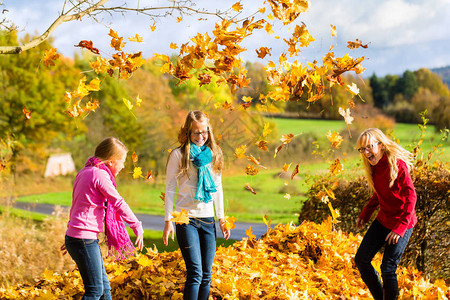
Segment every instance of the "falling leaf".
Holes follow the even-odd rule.
[[[340,174],[343,170],[344,168],[342,164],[341,164],[339,159],[337,158],[334,162],[330,167],[330,172],[334,175]]]
[[[236,222],[236,218],[234,217],[225,216],[225,227],[227,230],[231,230],[235,228],[237,226],[234,223]]]
[[[332,215],[333,220],[335,221],[339,218],[340,214],[338,210],[337,209],[333,209],[333,207],[331,203],[332,202],[329,202],[327,203],[329,208]]]
[[[253,157],[253,155],[249,155],[251,156],[247,156],[248,160],[256,165],[260,165],[260,158],[256,159],[257,158]]]
[[[265,27],[265,31],[269,34],[273,34],[274,32],[275,31],[271,28],[274,27],[269,23],[267,23]]]
[[[247,146],[245,145],[241,145],[241,146],[235,149],[234,156],[238,159],[244,158],[246,157],[245,153],[247,150]]]
[[[343,141],[343,139],[338,132],[333,132],[332,134],[331,130],[330,130],[327,135],[328,140],[331,142],[333,148],[339,148],[341,144]]]
[[[289,134],[282,134],[282,135],[281,139],[280,139],[283,144],[287,144],[291,142],[294,137],[295,136],[291,133]]]
[[[142,100],[139,96],[140,95],[137,95],[136,100],[136,104],[139,108],[140,106],[141,108]]]
[[[29,111],[28,112],[26,106],[23,107],[23,112],[25,116],[26,121],[27,120],[31,119],[31,112],[32,112],[31,110]]]
[[[143,42],[143,37],[137,34],[136,35],[128,38],[129,41],[137,42],[139,43]]]
[[[330,25],[331,29],[331,34],[334,38],[335,37],[337,33],[336,30],[336,26]]]
[[[172,43],[171,41],[170,46],[170,48],[173,49],[177,49],[178,47],[176,43]]]
[[[60,56],[57,52],[56,54],[57,49],[55,48],[49,48],[45,50],[45,52],[43,62],[43,64],[47,67],[56,65],[54,63],[55,60],[59,59]]]
[[[290,200],[291,199],[291,195],[287,193],[284,195],[284,197],[285,199]]]
[[[282,144],[278,146],[275,150],[274,159],[282,148],[283,148],[284,144]]]
[[[271,218],[269,216],[265,215],[263,216],[263,220],[267,227],[270,228],[271,224]]]
[[[259,171],[259,169],[254,166],[250,164],[246,167],[245,172],[246,174],[252,176],[256,176]]]
[[[116,32],[112,29],[110,29],[110,31],[108,35],[112,37],[110,45],[113,48],[117,51],[121,51],[124,46],[125,46],[125,42],[123,42],[123,37],[119,37]]]
[[[177,212],[175,211],[170,214],[174,217],[169,220],[174,222],[177,224],[189,224],[189,220],[188,213],[186,209],[182,209],[182,211],[181,212]]]
[[[360,94],[359,93],[359,89],[355,83],[352,83],[352,85],[347,85],[349,91],[354,95]]]
[[[246,230],[246,235],[248,236],[249,240],[252,240],[256,238],[256,237],[253,233],[252,228],[251,230],[251,226],[250,225],[248,230]]]
[[[179,23],[183,20],[182,17],[177,17],[176,19],[177,23]]]
[[[0,162],[0,172],[2,172],[6,169],[6,165],[4,164],[2,163],[4,162]]]
[[[287,172],[290,167],[292,163],[288,164],[285,163],[282,169],[284,172]]]
[[[259,149],[263,150],[264,151],[268,151],[268,146],[267,148],[268,142],[264,140],[260,140],[255,143]]]
[[[345,120],[346,124],[348,124],[350,125],[354,119],[351,115],[351,113],[350,108],[345,109],[341,107],[339,107],[339,114],[343,116]]]
[[[133,105],[130,100],[129,100],[125,98],[123,98],[123,101],[127,108],[131,111],[133,109]]]
[[[264,57],[268,55],[270,56],[271,55],[270,50],[271,52],[272,48],[264,47],[260,47],[260,48],[255,50],[257,54],[258,57],[262,59],[266,58]]]
[[[138,155],[134,152],[133,152],[132,156],[132,160],[135,164],[138,160]]]
[[[150,24],[150,28],[152,32],[154,32],[156,28],[156,24],[154,22],[151,26]]]
[[[258,11],[259,13],[264,14],[265,12],[265,7],[261,7],[263,8],[259,8]]]
[[[243,96],[241,100],[246,103],[248,103],[252,101],[253,100],[252,97],[247,96]]]
[[[256,195],[258,193],[248,184],[250,183],[246,183],[245,188],[246,189],[250,191],[251,193]]]
[[[348,41],[347,43],[348,43],[347,47],[350,49],[356,49],[360,47],[364,48],[368,48],[368,44],[364,45],[361,43],[363,42],[358,39],[357,38],[355,42]]]
[[[262,135],[263,137],[267,137],[272,131],[272,129],[270,129],[270,123],[265,123],[264,126]]]
[[[147,172],[145,178],[146,179],[148,180],[153,178],[152,171],[153,170],[151,170]]]
[[[135,167],[133,173],[133,178],[136,179],[142,176],[142,168],[140,167]]]
[[[293,179],[299,172],[299,164],[297,164],[295,168],[294,169],[294,170],[291,175],[291,180],[293,180]]]
[[[98,49],[93,47],[93,42],[91,41],[81,40],[78,45],[73,45],[76,47],[80,47],[88,50],[95,54],[100,54],[100,53]]]
[[[163,192],[161,192],[160,197],[160,198],[164,203],[165,201],[165,193]]]
[[[232,9],[237,12],[240,12],[243,8],[243,7],[240,2],[236,2],[236,3],[232,5]]]

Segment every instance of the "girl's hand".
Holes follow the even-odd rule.
[[[171,221],[165,221],[165,226],[163,232],[163,241],[166,246],[168,245],[168,240],[169,234],[171,235],[171,239],[174,240],[174,230],[173,225]]]
[[[365,223],[363,219],[359,218],[358,218],[356,223],[357,229],[359,229],[363,228],[363,227]]]
[[[137,237],[135,243],[135,245],[140,249],[138,250],[142,251],[144,243],[143,238],[143,234],[142,234],[138,236]]]
[[[220,228],[222,232],[223,236],[227,241],[230,236],[230,230],[226,228],[225,223],[225,219],[219,219]]]
[[[396,233],[392,231],[387,235],[387,236],[385,241],[389,244],[396,244],[400,238],[401,236]]]

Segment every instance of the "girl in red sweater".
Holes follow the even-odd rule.
[[[409,172],[412,166],[412,154],[388,138],[379,129],[371,128],[362,132],[357,141],[358,149],[362,157],[369,185],[374,192],[372,197],[362,211],[357,220],[357,228],[361,229],[369,220],[375,210],[380,208],[376,218],[367,231],[355,256],[355,262],[363,280],[369,289],[374,299],[398,299],[399,291],[396,271],[398,263],[407,245],[414,226],[418,221],[415,213],[416,193]],[[377,271],[373,267],[371,262],[375,254],[384,246],[385,248],[381,268],[382,283]]]

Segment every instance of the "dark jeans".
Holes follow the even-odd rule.
[[[108,278],[105,269],[99,245],[97,239],[80,239],[71,237],[66,235],[65,238],[65,244],[68,252],[77,265],[82,278],[85,290],[85,293],[82,299],[90,300],[91,299],[100,299],[111,300],[111,290]]]
[[[189,224],[176,224],[176,234],[178,243],[186,265],[187,277],[184,289],[184,299],[195,300],[199,299],[201,300],[209,298],[210,286],[212,274],[212,269],[216,247],[216,238],[214,217],[209,218],[190,218]]]
[[[398,290],[398,284],[396,272],[398,264],[412,234],[412,228],[407,230],[402,238],[400,238],[397,243],[388,245],[385,240],[387,235],[392,231],[382,226],[376,219],[371,225],[364,237],[357,251],[355,258],[356,265],[360,272],[362,280],[363,280],[369,289],[374,299],[383,299],[383,288],[387,290]],[[383,246],[385,247],[381,267],[381,275],[383,279],[383,283],[382,284],[378,273],[372,266],[371,261],[376,254]]]

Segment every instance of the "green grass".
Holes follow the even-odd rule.
[[[329,130],[339,132],[345,129],[346,125],[344,121],[338,120],[320,120],[298,119],[272,118],[268,120],[275,122],[277,125],[279,132],[284,134],[291,133],[295,135],[302,133],[313,133],[319,136],[325,137]]]
[[[10,215],[13,216],[25,219],[31,219],[40,222],[42,222],[44,219],[49,217],[48,215],[29,211],[10,207],[0,206],[0,214],[1,214],[5,213]]]

